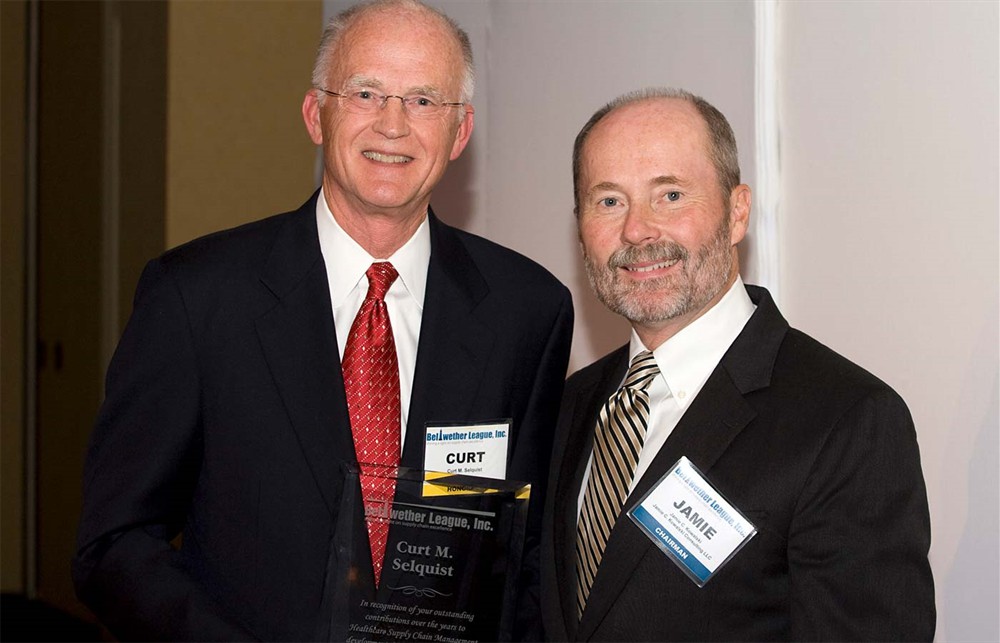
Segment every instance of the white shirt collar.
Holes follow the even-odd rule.
[[[740,276],[719,302],[704,314],[677,333],[652,352],[660,369],[662,378],[678,405],[684,408],[691,402],[756,309],[749,297]],[[646,349],[633,328],[631,335],[629,352],[630,362],[640,352]]]
[[[337,309],[365,276],[365,272],[375,261],[390,261],[399,275],[398,280],[422,310],[424,300],[431,249],[429,223],[426,216],[411,238],[390,257],[374,258],[340,227],[330,211],[321,188],[317,201],[316,215],[320,244],[327,270],[333,310]]]

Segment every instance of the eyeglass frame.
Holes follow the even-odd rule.
[[[383,95],[378,92],[371,89],[359,89],[355,91],[363,91],[371,93],[376,97],[382,96],[381,104],[370,112],[354,112],[364,114],[373,114],[380,110],[385,108],[390,98],[396,98],[400,99],[402,108],[407,115],[414,115],[407,107],[407,98],[422,98],[434,100],[427,96],[414,96],[406,97],[398,95]],[[322,87],[316,87],[316,89],[328,95],[336,97],[350,100],[351,96],[348,94],[343,94],[326,89]],[[444,101],[440,103],[441,108],[450,107],[463,107],[469,104],[466,102],[450,102]],[[445,113],[443,109],[439,113],[427,115],[424,118],[437,116]]]

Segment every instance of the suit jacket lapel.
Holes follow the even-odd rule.
[[[261,281],[276,297],[276,305],[256,321],[257,331],[266,360],[284,403],[290,422],[322,495],[331,513],[335,514],[340,502],[343,475],[337,462],[354,460],[354,454],[349,421],[335,333],[326,271],[319,245],[315,219],[316,194],[288,220],[277,236],[270,255],[261,273]]]
[[[591,636],[632,575],[636,567],[654,544],[631,521],[625,513],[649,491],[681,456],[686,456],[706,475],[739,433],[755,417],[755,412],[745,398],[746,394],[767,386],[778,350],[788,327],[765,290],[748,285],[747,290],[758,309],[724,356],[630,495],[611,535],[576,638],[585,639]]]
[[[495,340],[494,332],[475,317],[475,308],[489,294],[489,288],[474,260],[454,230],[441,222],[430,211],[431,254],[402,463],[406,467],[423,468],[425,423],[429,421],[468,421]]]

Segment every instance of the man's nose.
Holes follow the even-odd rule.
[[[635,203],[630,206],[622,224],[621,240],[631,245],[638,246],[657,241],[661,235],[655,212],[649,204]]]
[[[382,104],[376,112],[375,130],[389,138],[396,138],[404,136],[409,133],[409,122],[402,96],[388,95],[383,100]],[[398,99],[398,103],[394,101],[389,99]]]

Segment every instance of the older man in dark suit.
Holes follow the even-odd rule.
[[[344,486],[343,463],[362,462],[361,491],[366,505],[392,498],[367,465],[424,467],[424,436],[427,426],[508,419],[511,430],[487,475],[532,483],[537,505],[529,522],[525,591],[537,580],[537,533],[553,430],[567,365],[573,317],[570,293],[540,266],[509,250],[442,224],[429,209],[432,189],[468,142],[473,126],[471,49],[466,34],[446,16],[413,0],[390,0],[350,8],[327,25],[302,113],[309,134],[324,152],[322,189],[297,210],[193,241],[148,264],[137,290],[134,311],[108,372],[107,393],[88,452],[75,579],[80,596],[118,637],[143,640],[308,640],[331,637],[327,569]],[[378,584],[386,545],[385,525],[369,517],[365,549],[357,573]]]
[[[933,582],[928,562],[929,516],[914,428],[905,404],[886,384],[787,324],[765,289],[744,285],[738,273],[737,245],[747,232],[751,190],[740,182],[734,136],[724,116],[702,99],[680,90],[645,90],[620,97],[596,113],[578,135],[574,151],[576,213],[587,273],[601,301],[632,323],[630,343],[573,375],[568,381],[557,430],[543,530],[542,599],[546,633],[553,640],[865,640],[931,640],[935,625]]]

